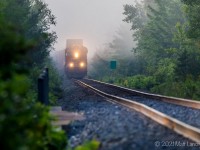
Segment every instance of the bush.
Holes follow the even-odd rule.
[[[29,86],[26,77],[21,75],[14,75],[10,80],[6,81],[0,81],[0,97],[1,101],[0,118],[0,132],[1,146],[4,149],[29,149],[33,150],[40,149],[64,149],[66,144],[65,134],[61,131],[57,130],[56,127],[52,126],[50,121],[52,118],[48,112],[48,108],[38,103],[33,102],[32,98],[23,98],[27,96],[25,94]]]
[[[86,142],[82,145],[80,146],[78,146],[74,149],[76,150],[98,150],[100,143],[98,141],[94,140]]]
[[[156,83],[155,78],[151,76],[138,75],[136,76],[130,77],[120,78],[115,81],[116,84],[124,86],[130,88],[132,88],[144,90],[150,90],[155,84],[156,86]]]
[[[199,100],[200,98],[200,81],[198,80],[196,80],[196,81],[189,77],[187,77],[185,81],[169,82],[163,83],[152,88],[151,91],[157,93],[159,93],[165,95],[177,97],[193,99]]]

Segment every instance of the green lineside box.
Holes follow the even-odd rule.
[[[110,61],[110,69],[116,69],[117,65],[117,61]]]

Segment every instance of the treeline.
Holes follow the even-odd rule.
[[[50,68],[50,95],[51,105],[55,104],[55,100],[61,95],[61,90],[58,85],[60,84],[59,78],[52,64],[49,54],[56,39],[56,33],[49,31],[51,25],[55,25],[55,18],[44,2],[40,0],[1,0],[0,3],[0,137],[1,149],[5,149],[10,150],[14,149],[19,150],[54,149],[66,149],[66,136],[64,132],[58,130],[54,127],[51,124],[52,117],[48,114],[48,107],[44,106],[37,101],[37,79],[42,70],[45,66]]]
[[[10,150],[36,150],[40,149],[45,150],[65,150],[63,149],[73,150],[67,143],[67,136],[65,132],[54,126],[50,123],[55,119],[49,113],[49,107],[45,106],[38,102],[37,95],[37,79],[45,67],[49,67],[49,76],[50,80],[49,85],[50,90],[49,95],[50,105],[55,105],[58,98],[62,97],[61,80],[49,55],[53,49],[52,47],[55,42],[57,37],[55,32],[49,30],[51,26],[56,24],[55,17],[51,12],[46,3],[41,0],[1,0],[0,3],[0,140],[1,149]],[[90,149],[94,150],[98,149],[99,142],[92,140],[74,148],[75,150]]]
[[[200,19],[199,15],[200,7],[200,2],[197,0],[172,0],[168,1],[164,0],[144,0],[143,2],[139,2],[134,5],[124,5],[124,13],[125,17],[124,21],[131,24],[131,29],[133,33],[133,39],[136,44],[132,50],[132,56],[128,59],[121,53],[125,50],[123,47],[119,50],[116,49],[115,54],[120,54],[121,58],[117,57],[112,58],[107,50],[107,56],[110,59],[116,59],[118,63],[118,68],[113,71],[104,71],[103,63],[102,63],[105,58],[102,54],[94,57],[94,67],[97,63],[99,71],[97,69],[90,75],[102,80],[111,82],[133,88],[145,90],[156,93],[173,96],[196,99],[200,99],[199,90],[200,92],[200,27],[199,23]],[[117,45],[117,43],[112,42],[112,44]],[[126,42],[124,38],[122,42]]]

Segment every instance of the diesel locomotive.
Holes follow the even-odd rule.
[[[67,41],[67,45],[65,51],[65,69],[66,75],[70,78],[82,78],[86,76],[87,74],[87,55],[88,51],[86,47],[83,46],[83,40],[81,39],[68,39]]]

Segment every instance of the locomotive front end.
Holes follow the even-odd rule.
[[[69,44],[65,51],[66,56],[65,63],[66,73],[68,77],[73,78],[82,78],[86,76],[87,74],[87,48],[83,47],[82,43],[81,45],[79,41],[79,44],[77,44],[78,42],[73,40],[69,42],[67,42],[71,44]]]

